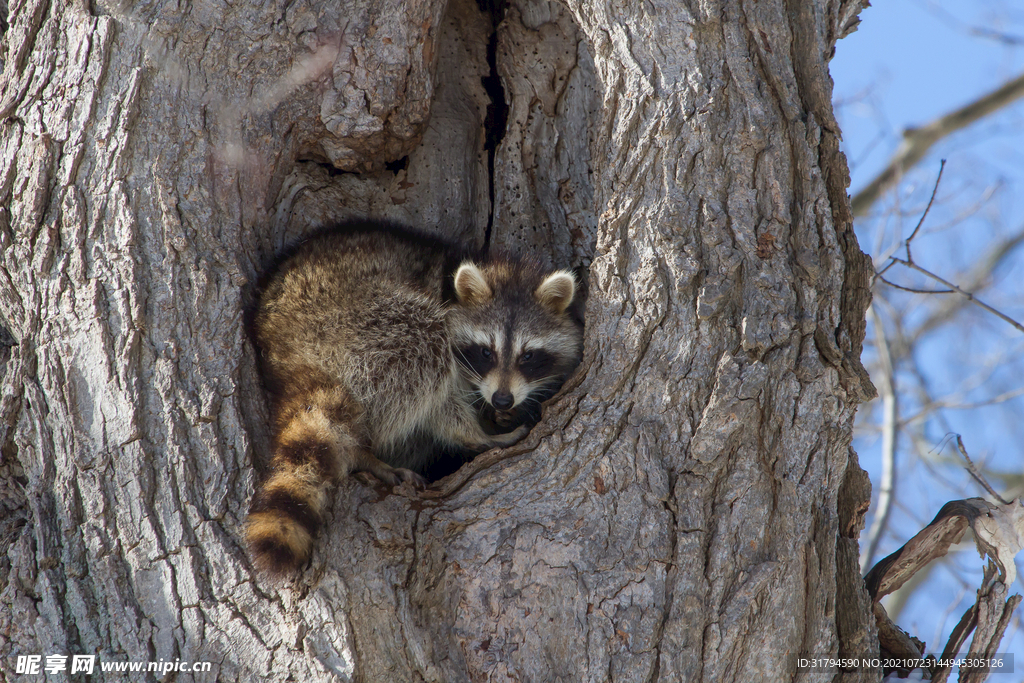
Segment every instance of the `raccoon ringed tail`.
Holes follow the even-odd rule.
[[[315,536],[322,523],[326,500],[326,482],[308,464],[294,469],[275,472],[254,497],[249,515],[246,535],[251,554],[260,570],[273,575],[282,575],[296,570],[309,560]]]
[[[329,414],[338,413],[337,406],[325,405],[323,391],[299,400],[287,401],[280,409],[273,458],[273,472],[261,486],[253,499],[249,514],[246,535],[248,546],[258,568],[267,573],[280,576],[298,569],[308,561],[311,555],[314,539],[323,522],[327,503],[327,493],[333,480],[348,473],[352,468],[352,452],[359,449],[349,434],[352,426],[330,419]]]

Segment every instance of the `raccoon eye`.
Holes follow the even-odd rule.
[[[532,381],[548,375],[553,371],[555,363],[555,358],[549,353],[543,350],[533,350],[525,352],[521,355],[518,362],[520,370],[526,378]]]
[[[472,345],[459,349],[457,356],[458,360],[465,366],[475,373],[482,376],[488,373],[494,367],[493,353],[490,349],[481,345]]]

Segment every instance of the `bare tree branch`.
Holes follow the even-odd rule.
[[[861,564],[862,572],[871,566],[891,513],[895,483],[895,456],[898,433],[898,407],[896,397],[896,380],[890,349],[881,320],[872,304],[867,313],[873,322],[881,367],[880,381],[876,384],[883,406],[882,439],[882,476],[876,514],[871,525],[866,542],[866,551],[863,556]]]
[[[967,23],[946,10],[936,2],[932,1],[927,4],[932,15],[950,27],[966,34],[996,41],[1011,46],[1024,44],[1024,37],[996,30],[989,27]]]
[[[942,290],[929,290],[909,287],[895,283],[883,277],[882,278],[880,273],[875,276],[883,282],[893,288],[910,293],[923,294],[947,294],[954,293],[954,290],[950,289]],[[897,259],[893,259],[891,264],[900,263],[904,263],[904,261]]]
[[[1024,333],[1024,325],[982,301],[973,294],[964,290],[934,273],[918,265],[912,261],[900,259],[893,257],[893,260],[915,270],[929,277],[964,297],[969,301],[998,317],[1011,325],[1020,331]]]
[[[907,170],[919,162],[936,142],[1005,106],[1024,95],[1024,73],[994,91],[967,105],[941,117],[919,128],[909,128],[904,133],[904,140],[885,169],[852,199],[852,210],[855,217],[864,216],[881,195],[893,187]]]
[[[977,292],[985,287],[991,278],[993,273],[1017,247],[1024,243],[1024,227],[1018,232],[996,244],[984,257],[980,259],[974,268],[962,278],[965,283],[962,288],[968,291]],[[948,321],[969,303],[969,298],[957,297],[947,300],[913,330],[911,338],[916,339]]]
[[[942,160],[930,199],[919,221],[910,235],[904,243],[906,258],[902,259],[895,256],[889,256],[890,262],[874,275],[876,279],[880,279],[887,284],[894,287],[909,292],[930,294],[949,293],[958,292],[969,301],[1009,323],[1024,333],[1024,326],[1020,323],[987,304],[976,298],[974,294],[967,291],[916,264],[912,258],[911,245],[929,212],[934,200],[941,179],[946,160]],[[881,277],[894,263],[899,263],[917,271],[948,287],[949,291],[923,290],[899,285]]]
[[[986,569],[982,586],[978,592],[975,634],[968,654],[968,658],[989,659],[997,652],[1002,637],[1021,598],[1019,594],[1007,597],[1008,586],[996,580],[996,573],[993,566],[990,562]],[[981,683],[988,678],[989,671],[986,667],[961,672],[959,680],[963,683]]]
[[[940,168],[933,186],[933,189],[928,202],[917,224],[911,234],[907,239],[905,243],[905,247],[908,260],[912,260],[911,255],[911,242],[916,236],[923,224],[934,202],[942,177],[945,168],[946,160],[941,158],[940,163]]]
[[[981,474],[969,456],[963,444],[961,436],[957,433],[956,438],[957,449],[967,463],[966,469],[975,481],[980,485],[994,498],[1005,505],[1010,503],[994,490],[994,489]]]
[[[967,410],[999,404],[1024,395],[1024,388],[1020,388],[1002,393],[988,399],[971,402],[965,402],[958,398],[954,400],[950,398],[930,400],[916,413],[900,421],[901,428],[930,416],[935,411],[941,409]]]

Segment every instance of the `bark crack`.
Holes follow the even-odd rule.
[[[484,148],[487,155],[487,170],[489,201],[487,223],[484,242],[485,248],[490,245],[494,221],[496,196],[495,163],[496,152],[504,137],[507,127],[509,109],[506,103],[505,93],[497,66],[498,26],[503,18],[508,5],[507,0],[477,0],[480,10],[491,19],[491,30],[487,45],[487,61],[490,71],[489,75],[481,78],[481,82],[491,102],[487,105],[484,124],[485,140]]]
[[[418,533],[421,510],[414,507],[415,514],[411,530],[411,542],[412,556],[403,585],[403,588],[408,591],[411,587],[416,573],[416,569],[418,562]]]
[[[668,497],[662,502],[664,507],[671,517],[671,525],[669,531],[670,542],[668,556],[666,563],[665,586],[665,604],[653,640],[652,649],[655,655],[654,665],[648,681],[652,683],[659,680],[662,650],[662,645],[668,620],[672,612],[674,600],[674,588],[677,571],[676,558],[679,529],[675,491],[676,482],[678,477],[670,468],[667,472],[668,482]]]

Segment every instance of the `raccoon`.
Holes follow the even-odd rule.
[[[245,535],[259,568],[275,576],[298,569],[309,560],[315,535],[323,522],[330,484],[355,471],[367,471],[391,486],[405,481],[424,486],[423,471],[439,451],[458,450],[473,453],[513,444],[527,434],[541,401],[553,395],[580,360],[582,341],[582,290],[572,271],[546,271],[532,261],[482,255],[421,232],[388,224],[365,222],[340,225],[300,243],[268,277],[256,305],[253,330],[273,408],[272,471],[253,497]]]

